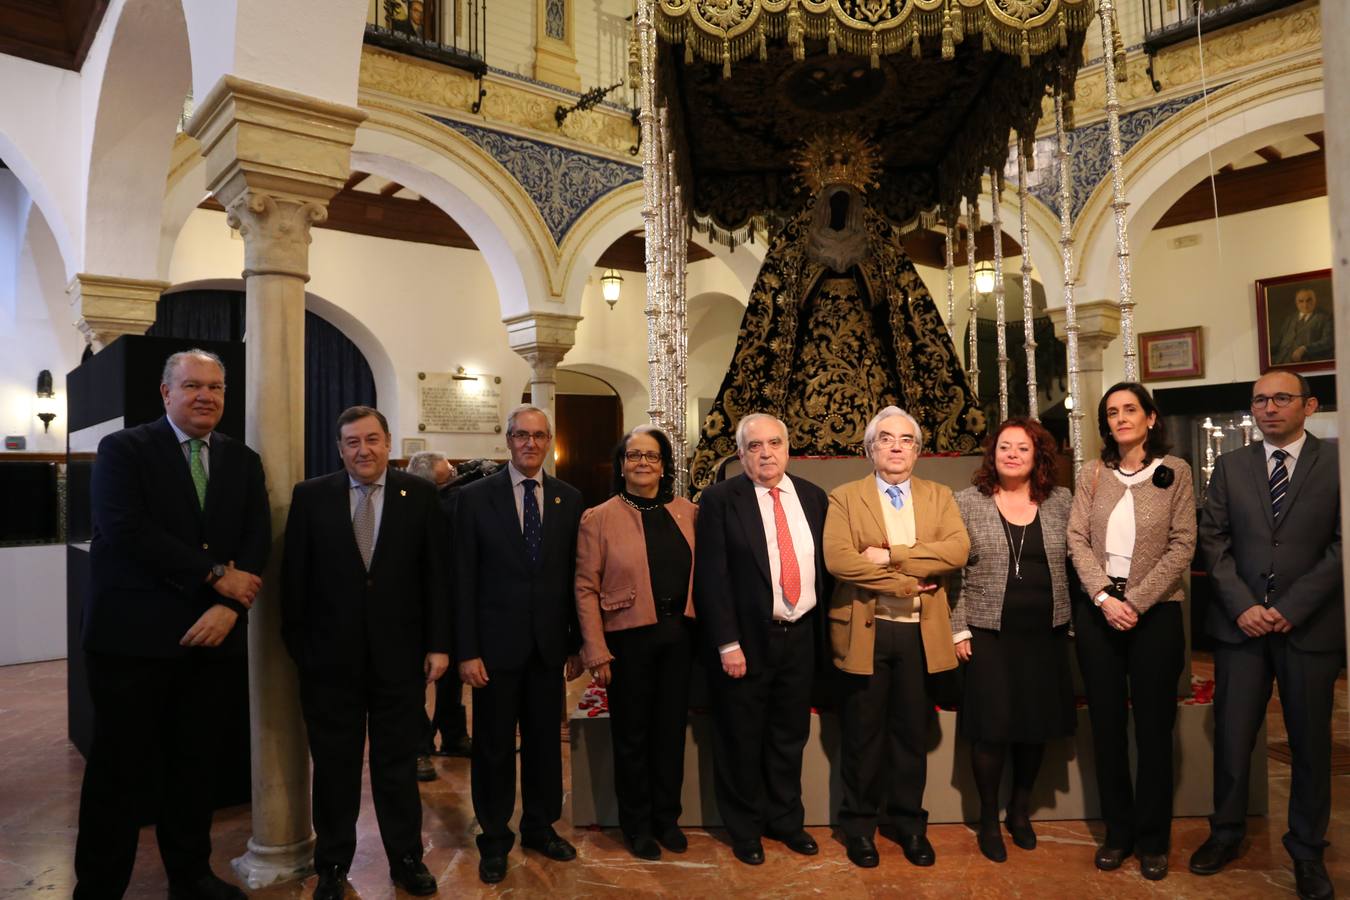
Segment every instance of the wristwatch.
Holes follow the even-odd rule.
[[[1103,589],[1097,593],[1093,598],[1094,605],[1099,608],[1103,604],[1105,600],[1113,596]]]
[[[226,575],[226,567],[218,563],[212,566],[207,581],[208,586],[214,585],[218,581]]]

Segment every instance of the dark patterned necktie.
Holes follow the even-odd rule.
[[[1285,461],[1289,454],[1280,448],[1271,453],[1275,463],[1269,479],[1271,502],[1273,517],[1277,522],[1282,510],[1282,505],[1289,483],[1289,477]]]
[[[523,516],[523,534],[526,547],[531,563],[536,564],[540,561],[542,542],[542,523],[540,511],[535,491],[538,483],[533,479],[526,479],[521,482],[524,489],[522,506]]]

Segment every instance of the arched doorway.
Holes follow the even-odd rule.
[[[558,369],[555,399],[555,430],[554,453],[557,476],[580,490],[586,507],[595,506],[609,498],[612,475],[611,451],[623,432],[623,406],[618,390],[602,379],[576,370]]]

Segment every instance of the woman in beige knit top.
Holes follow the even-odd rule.
[[[1100,460],[1086,464],[1079,475],[1068,527],[1068,546],[1075,569],[1090,601],[1075,603],[1074,620],[1078,657],[1086,688],[1093,733],[1097,779],[1107,837],[1094,860],[1100,870],[1116,870],[1133,851],[1138,853],[1142,876],[1155,881],[1166,877],[1173,797],[1172,750],[1178,683],[1185,659],[1182,577],[1192,562],[1196,539],[1196,516],[1190,467],[1182,459],[1169,455],[1163,420],[1151,394],[1137,382],[1112,385],[1099,403],[1098,422],[1103,444]],[[1127,742],[1127,717],[1133,708],[1138,777],[1132,785]]]

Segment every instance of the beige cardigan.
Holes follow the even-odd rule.
[[[1126,599],[1141,615],[1158,602],[1180,601],[1185,596],[1181,578],[1191,567],[1196,543],[1196,515],[1191,468],[1183,459],[1166,454],[1161,463],[1174,471],[1174,482],[1167,488],[1159,488],[1149,480],[1128,488],[1099,460],[1088,462],[1080,471],[1068,524],[1068,548],[1084,590],[1092,597],[1111,582],[1105,571],[1105,536],[1109,517],[1127,489],[1133,492],[1136,533],[1130,572],[1126,584]]]
[[[617,496],[583,513],[578,535],[575,577],[575,599],[582,638],[582,660],[588,668],[612,660],[604,633],[653,624],[657,622],[641,514]],[[693,552],[697,506],[680,496],[665,505]],[[694,617],[692,594],[693,572],[691,559],[690,586],[684,615]]]

